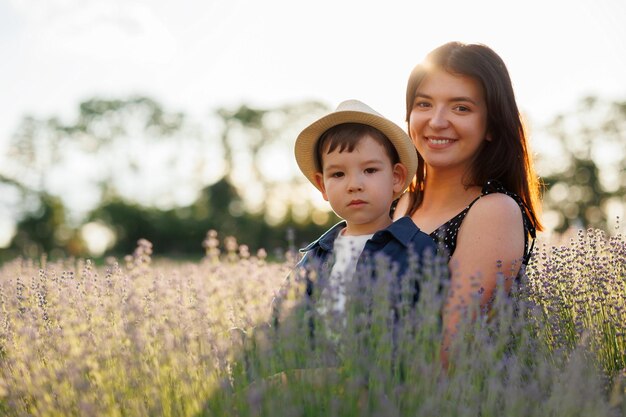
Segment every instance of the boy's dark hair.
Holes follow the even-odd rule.
[[[364,137],[368,136],[384,147],[385,151],[393,165],[400,162],[400,158],[396,149],[386,135],[379,130],[371,126],[360,123],[343,123],[335,126],[325,131],[320,137],[317,143],[316,150],[316,162],[319,172],[322,172],[322,161],[323,154],[332,152],[337,149],[340,153],[344,151],[352,152]]]

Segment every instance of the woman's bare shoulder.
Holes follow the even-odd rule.
[[[408,210],[410,201],[410,197],[407,193],[403,193],[398,202],[393,213],[393,219],[394,221],[406,215],[407,215]]]
[[[523,251],[524,237],[523,218],[520,208],[514,199],[504,194],[496,193],[483,196],[472,206],[463,222],[457,242],[456,253],[460,254],[466,252],[463,247],[475,256],[476,246],[485,248],[484,254],[487,258],[495,253],[502,255],[510,250],[512,255],[518,256],[518,252]]]
[[[511,197],[502,193],[494,193],[492,194],[485,195],[478,199],[469,212],[467,216],[467,220],[476,219],[483,219],[497,222],[500,221],[522,221],[522,214],[518,203]]]
[[[484,276],[489,278],[490,285],[495,285],[495,278],[498,271],[497,264],[505,265],[506,271],[511,270],[512,276],[516,275],[519,268],[519,263],[524,254],[524,230],[522,213],[516,201],[512,198],[504,194],[489,194],[480,198],[469,211],[459,231],[456,249],[453,257],[458,264],[460,276],[471,276],[477,274],[485,274]]]

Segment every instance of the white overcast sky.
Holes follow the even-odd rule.
[[[558,113],[572,110],[583,96],[591,94],[610,99],[626,100],[626,1],[622,0],[409,0],[248,0],[0,0],[0,159],[21,118],[28,113],[42,119],[56,115],[71,122],[80,102],[94,97],[123,98],[139,93],[155,98],[171,111],[181,111],[200,117],[221,106],[235,106],[243,103],[269,107],[313,98],[333,106],[348,98],[360,99],[403,126],[405,83],[412,68],[433,48],[451,40],[486,43],[508,63],[520,107],[533,127],[546,122]]]
[[[245,102],[265,106],[313,98],[322,100],[333,106],[347,98],[359,98],[393,120],[403,124],[404,88],[410,70],[431,49],[449,40],[485,43],[495,49],[508,64],[522,111],[535,123],[546,121],[555,114],[572,108],[581,97],[587,94],[626,99],[626,3],[622,0],[460,1],[276,0],[171,1],[157,0],[0,0],[0,151],[23,115],[72,117],[80,101],[96,96],[125,97],[136,92],[154,97],[169,109],[203,115],[215,107]]]

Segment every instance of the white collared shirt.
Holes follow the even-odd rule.
[[[354,236],[346,236],[343,229],[337,236],[334,242],[333,253],[334,263],[329,278],[328,291],[323,291],[322,296],[325,300],[324,304],[330,307],[336,312],[343,312],[345,308],[346,294],[346,284],[350,282],[356,271],[357,263],[366,243],[374,234]]]

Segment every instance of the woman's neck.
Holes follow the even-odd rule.
[[[468,204],[480,194],[481,187],[477,186],[467,186],[463,184],[462,176],[457,173],[448,175],[445,173],[433,172],[429,172],[425,179],[425,190],[421,206],[425,210],[439,210],[440,208],[453,209],[466,206]]]
[[[471,203],[472,201],[480,195],[481,187],[476,186],[466,187],[462,182],[462,176],[458,175],[445,175],[429,173],[425,179],[425,185],[423,197],[420,205],[411,217],[417,226],[426,233],[430,233],[455,216]]]

